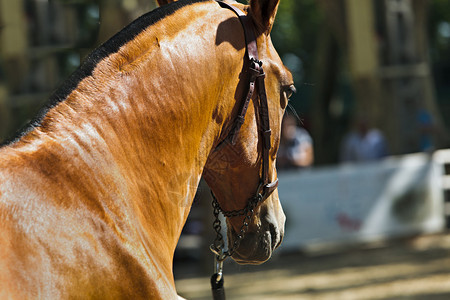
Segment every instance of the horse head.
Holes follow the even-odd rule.
[[[249,72],[252,62],[245,62],[236,87],[233,102],[235,106],[228,121],[224,123],[222,131],[209,157],[204,171],[205,179],[217,199],[217,205],[227,218],[229,254],[239,263],[259,264],[269,259],[274,249],[280,245],[284,234],[285,217],[278,197],[275,161],[279,143],[282,117],[290,95],[295,90],[292,75],[283,64],[271,41],[270,34],[280,0],[252,0],[248,6],[232,3],[247,13],[247,18],[253,26],[249,29],[254,31],[258,55],[265,72],[265,79],[256,82],[256,91],[249,95]],[[266,141],[264,137],[266,129],[261,128],[264,117],[261,113],[262,96],[266,96],[267,110],[267,122],[272,134]],[[235,33],[228,39],[235,39],[240,41],[230,41],[231,44],[242,45],[245,41],[241,26],[240,33]],[[241,127],[235,119],[246,115]],[[248,109],[242,109],[246,98],[250,98]],[[231,55],[242,56],[242,51],[236,51]],[[265,95],[261,94],[261,89],[265,89]],[[253,51],[248,49],[246,53]]]

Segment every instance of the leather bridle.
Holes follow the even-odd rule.
[[[271,133],[268,104],[265,85],[265,74],[260,60],[258,54],[257,42],[255,34],[255,28],[251,18],[246,15],[243,11],[227,3],[216,0],[221,7],[232,10],[238,17],[242,25],[244,31],[246,46],[245,63],[248,67],[247,72],[249,75],[248,89],[245,97],[239,108],[238,114],[227,136],[218,145],[215,150],[216,151],[228,144],[235,145],[241,127],[245,121],[245,117],[249,104],[253,97],[255,90],[258,92],[258,99],[256,116],[260,138],[262,138],[262,167],[260,183],[254,196],[248,200],[247,205],[243,209],[230,211],[224,211],[220,206],[216,198],[212,192],[214,213],[215,219],[213,225],[216,232],[216,238],[210,248],[214,254],[215,266],[214,273],[211,278],[211,286],[214,300],[225,300],[223,273],[223,263],[226,258],[233,255],[238,248],[247,230],[256,207],[268,197],[278,187],[278,179],[270,183],[269,172],[269,158],[271,146]],[[220,211],[226,218],[244,216],[241,227],[231,247],[225,252],[223,237],[221,233],[221,222],[219,218]]]
[[[239,108],[238,114],[227,136],[216,148],[217,151],[227,144],[235,145],[241,127],[245,121],[245,117],[250,101],[253,97],[255,90],[258,92],[257,119],[258,127],[262,141],[262,167],[260,183],[254,196],[248,200],[246,207],[240,210],[224,211],[220,206],[216,198],[213,193],[213,200],[214,214],[216,218],[214,225],[217,235],[211,250],[218,256],[218,260],[222,261],[228,256],[232,256],[234,252],[238,247],[246,232],[254,210],[258,204],[264,201],[278,187],[278,179],[270,183],[269,172],[269,154],[271,147],[271,133],[268,104],[265,85],[265,74],[262,66],[262,62],[259,60],[255,29],[253,22],[243,11],[227,3],[215,0],[223,7],[232,10],[238,17],[243,27],[245,36],[246,48],[245,58],[248,63],[248,69],[249,79],[248,90],[244,99]],[[220,221],[218,218],[219,210],[226,217],[231,217],[244,216],[243,224],[231,249],[225,252],[223,249],[223,240],[220,230]]]

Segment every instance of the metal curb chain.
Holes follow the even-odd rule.
[[[213,243],[210,247],[211,251],[216,254],[218,262],[223,262],[226,258],[232,256],[239,246],[244,236],[248,229],[249,223],[254,213],[254,210],[258,204],[264,197],[260,194],[250,199],[245,208],[239,210],[227,211],[223,211],[220,206],[216,198],[213,193],[211,193],[213,198],[212,204],[213,208],[213,214],[215,218],[213,223],[213,227],[216,233],[216,237]],[[231,217],[244,216],[243,222],[236,239],[235,240],[232,247],[226,251],[224,249],[224,243],[223,236],[221,232],[222,227],[219,217],[220,211],[227,218]]]

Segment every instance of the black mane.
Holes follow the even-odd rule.
[[[117,52],[124,45],[132,40],[147,28],[152,25],[168,16],[173,14],[178,10],[184,7],[192,4],[210,0],[180,0],[161,7],[157,8],[150,12],[143,15],[131,23],[111,38],[88,55],[77,70],[73,72],[50,97],[48,102],[44,105],[36,116],[30,122],[17,132],[14,137],[1,144],[2,146],[14,143],[29,132],[40,125],[43,119],[50,109],[54,107],[67,98],[77,87],[80,82],[85,78],[92,75],[93,70],[96,68],[97,64],[105,58]]]

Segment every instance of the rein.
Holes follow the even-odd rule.
[[[262,66],[262,62],[259,59],[254,25],[251,19],[241,10],[227,3],[216,0],[221,7],[232,10],[238,17],[244,30],[246,45],[246,51],[245,58],[249,64],[248,70],[249,78],[248,90],[244,100],[239,109],[238,115],[234,122],[231,130],[227,137],[216,147],[215,152],[227,144],[235,145],[241,127],[245,121],[245,117],[250,101],[253,97],[255,90],[258,92],[258,114],[257,118],[258,128],[261,133],[262,141],[262,171],[259,185],[254,196],[248,200],[247,205],[243,209],[230,211],[224,211],[220,206],[214,194],[211,192],[213,199],[212,203],[214,211],[213,212],[215,219],[213,226],[216,233],[216,237],[210,248],[214,255],[214,273],[211,278],[211,283],[214,300],[225,299],[223,284],[223,262],[227,257],[231,257],[238,248],[248,229],[249,223],[258,204],[264,201],[278,186],[278,179],[270,183],[269,174],[269,152],[271,148],[271,134],[268,103],[265,85],[265,74]],[[219,218],[220,211],[226,218],[244,216],[242,225],[236,239],[231,248],[225,251],[223,236],[221,233],[221,222]]]

